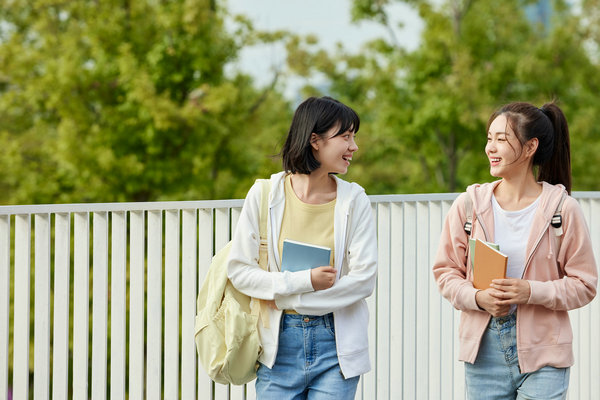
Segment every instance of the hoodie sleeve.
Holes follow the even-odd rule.
[[[309,270],[294,272],[265,271],[260,267],[259,262],[260,228],[259,230],[261,195],[261,184],[254,184],[247,194],[234,234],[231,246],[227,268],[228,277],[236,289],[249,296],[272,301],[277,296],[294,294],[313,291]]]
[[[469,310],[480,310],[475,300],[475,295],[478,290],[474,288],[471,281],[467,279],[466,252],[468,244],[468,236],[463,227],[465,220],[465,200],[468,193],[463,193],[453,203],[445,219],[436,256],[433,267],[433,274],[441,293],[456,309],[464,311]]]
[[[564,231],[557,259],[565,275],[553,279],[549,278],[545,280],[529,280],[531,292],[528,304],[537,304],[553,310],[572,310],[586,305],[595,297],[597,282],[597,269],[589,232],[580,205],[575,199],[568,197],[564,204],[563,211],[563,227]],[[554,230],[550,229],[547,234],[554,235]]]
[[[335,282],[332,288],[289,296],[276,296],[276,303],[279,309],[293,309],[302,314],[315,315],[322,315],[348,306],[371,295],[376,283],[377,265],[377,242],[375,225],[370,203],[366,194],[362,192],[356,199],[350,218],[350,229],[344,255],[347,259],[348,273]]]

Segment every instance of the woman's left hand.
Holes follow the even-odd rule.
[[[506,279],[496,279],[492,280],[491,287],[501,292],[497,297],[500,301],[497,304],[526,304],[529,300],[531,289],[528,281],[522,279],[508,278]]]

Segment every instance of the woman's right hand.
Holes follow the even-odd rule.
[[[337,270],[330,266],[322,266],[311,269],[311,282],[314,290],[316,291],[330,288],[334,284],[336,276]]]
[[[498,292],[496,289],[489,288],[487,289],[478,291],[475,296],[475,299],[478,306],[483,309],[489,313],[494,317],[504,316],[508,314],[510,310],[510,305],[502,305],[497,303],[501,301],[501,298],[493,295]]]

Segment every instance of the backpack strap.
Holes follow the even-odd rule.
[[[466,222],[465,222],[463,227],[465,231],[469,237],[471,236],[473,223],[472,224],[473,219],[472,200],[469,194],[467,192],[467,197],[465,201],[465,208]]]
[[[270,179],[260,179],[261,187],[261,204],[259,213],[260,217],[259,226],[260,237],[259,256],[259,264],[264,271],[268,269],[267,257],[268,251],[268,230],[267,226],[268,220],[268,201],[270,190]]]
[[[562,207],[567,195],[564,191],[561,197],[561,198],[561,199],[555,211],[551,220],[551,225],[554,229],[555,235],[560,237],[563,233],[562,224]]]
[[[266,271],[268,270],[268,202],[271,185],[269,179],[260,179],[256,180],[261,183],[261,203],[259,213],[260,217],[259,226],[260,239],[259,248],[259,266]],[[270,325],[269,317],[270,313],[268,305],[256,298],[253,298],[252,314],[258,316],[265,328],[269,329]]]

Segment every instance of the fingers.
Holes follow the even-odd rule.
[[[336,275],[337,270],[329,266],[324,266],[322,267],[318,267],[311,270],[311,282],[315,290],[321,290],[330,288],[335,283]]]
[[[507,296],[507,292],[499,290],[493,288],[491,289],[487,289],[489,295],[495,298],[496,299],[505,299]]]
[[[494,317],[500,317],[508,315],[510,308],[508,308],[506,309],[505,310],[503,309],[490,314]]]
[[[320,269],[318,270],[325,272],[332,273],[336,273],[337,271],[334,267],[330,266],[322,266],[317,268]]]

